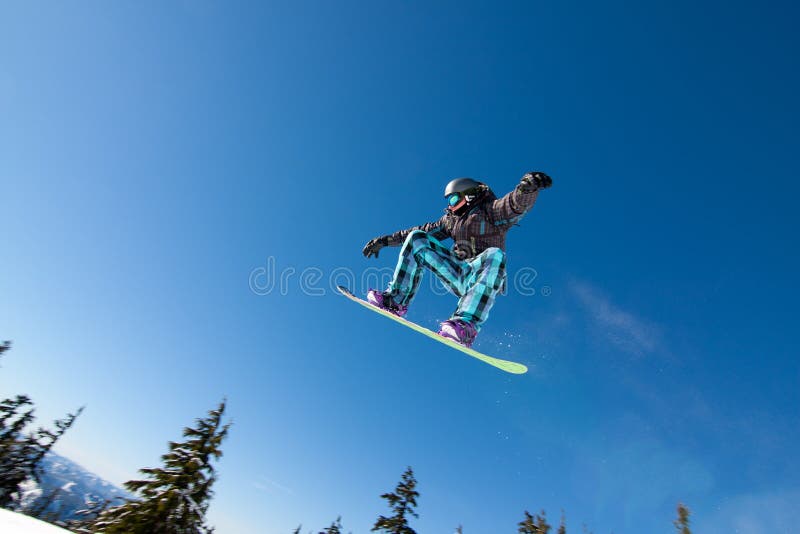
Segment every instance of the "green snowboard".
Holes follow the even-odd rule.
[[[352,294],[348,289],[342,286],[337,286],[342,295],[372,311],[382,315],[448,346],[480,360],[501,370],[514,374],[522,374],[526,373],[528,369],[525,365],[515,362],[500,359],[485,355],[474,350],[461,345],[430,330],[374,306]]]

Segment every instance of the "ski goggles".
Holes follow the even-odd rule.
[[[454,207],[461,201],[462,197],[461,193],[453,193],[447,196],[447,200],[448,204],[451,208]]]

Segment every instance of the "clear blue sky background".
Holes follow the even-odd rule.
[[[460,523],[468,534],[514,532],[524,510],[546,509],[555,522],[564,509],[570,532],[585,524],[596,533],[669,532],[678,500],[692,507],[697,532],[791,532],[800,521],[800,365],[797,358],[798,186],[798,8],[791,2],[389,2],[190,2],[5,2],[0,9],[0,338],[15,341],[0,370],[1,393],[33,395],[42,424],[86,403],[87,410],[57,449],[117,484],[135,477],[137,468],[156,465],[169,440],[227,395],[233,423],[210,516],[220,533],[289,532],[300,523],[317,531],[341,514],[346,528],[363,534],[386,508],[379,494],[392,488],[407,465],[415,467],[421,495],[415,528],[422,533],[451,532]],[[508,240],[510,274],[535,268],[534,297],[512,291],[498,302],[477,348],[531,366],[526,376],[509,376],[367,312],[329,291],[334,269],[390,268],[396,248],[368,262],[359,253],[368,238],[435,219],[443,210],[442,187],[455,175],[478,176],[502,195],[534,168],[550,172],[555,182]],[[285,293],[254,294],[248,280],[270,257],[278,270],[296,269]],[[454,298],[424,290],[409,317],[431,328],[453,309]],[[307,268],[320,268],[325,296],[305,295],[297,275]]]

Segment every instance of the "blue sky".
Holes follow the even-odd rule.
[[[284,3],[145,2],[7,3],[0,9],[0,231],[2,237],[0,337],[15,341],[0,373],[3,396],[25,391],[36,400],[43,423],[85,404],[88,408],[57,449],[116,483],[135,477],[137,468],[156,465],[169,440],[227,395],[233,424],[210,517],[220,533],[289,532],[300,523],[317,531],[341,514],[346,529],[366,533],[385,506],[378,496],[393,487],[406,465],[414,466],[420,485],[419,532],[513,533],[525,510],[545,509],[555,521],[563,508],[572,532],[585,524],[595,533],[669,532],[678,500],[691,506],[698,532],[786,532],[800,520],[800,367],[797,360],[797,210],[798,128],[797,7],[787,2],[669,2],[663,3],[288,2]],[[331,273],[392,267],[397,249],[384,249],[378,261],[361,258],[360,248],[371,237],[438,218],[445,182],[459,175],[477,176],[502,195],[531,169],[548,171],[555,183],[508,240],[510,275],[535,268],[534,296],[513,291],[498,301],[477,348],[531,366],[525,377],[506,375],[355,307],[329,290]],[[425,290],[415,302],[409,318],[431,328],[450,313],[455,299]],[[248,281],[273,258],[278,272],[294,269],[285,293],[254,293]],[[304,293],[298,275],[319,268],[323,297]]]

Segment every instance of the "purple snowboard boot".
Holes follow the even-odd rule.
[[[451,319],[442,323],[438,334],[444,337],[452,340],[468,348],[471,347],[477,335],[477,331],[471,323],[456,319]]]
[[[370,289],[367,294],[367,301],[371,304],[379,308],[389,312],[399,317],[404,317],[407,312],[407,306],[397,304],[387,293],[372,289]]]

